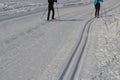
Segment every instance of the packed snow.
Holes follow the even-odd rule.
[[[88,20],[94,17],[94,8],[92,0],[58,0],[57,5],[55,3],[55,8],[56,14],[55,16],[56,20],[51,21],[47,22],[46,19],[47,13],[46,8],[47,10],[47,0],[0,0],[0,80],[58,80],[66,64],[73,52],[82,33],[84,26]],[[84,56],[81,63],[81,67],[78,71],[77,78],[74,80],[120,80],[120,23],[120,8],[118,7],[120,5],[119,0],[105,0],[101,5],[100,18],[95,18],[93,23],[92,23],[90,28],[88,40],[86,48],[84,52]],[[108,10],[115,6],[118,6],[111,10]],[[59,11],[56,10],[58,6]]]
[[[109,12],[105,14],[99,19],[95,21],[92,25],[90,36],[89,45],[88,43],[87,52],[87,56],[84,62],[84,66],[83,66],[81,71],[84,72],[80,75],[81,79],[82,80],[120,80],[120,33],[120,9],[118,6],[118,8]]]

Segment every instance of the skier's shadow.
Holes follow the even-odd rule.
[[[77,21],[83,21],[85,19],[57,19],[57,21],[72,21],[70,22]]]

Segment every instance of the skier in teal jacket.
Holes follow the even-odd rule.
[[[103,0],[94,0],[95,12],[95,17],[99,18],[100,5],[100,2],[103,2]]]

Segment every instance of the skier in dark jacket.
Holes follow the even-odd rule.
[[[94,0],[95,12],[95,17],[99,18],[100,5],[100,2],[103,2],[103,0]]]
[[[47,21],[49,21],[50,13],[52,10],[52,19],[54,19],[55,12],[54,9],[54,2],[57,2],[57,0],[48,0],[48,12]]]

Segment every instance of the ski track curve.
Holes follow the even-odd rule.
[[[92,18],[86,22],[84,26],[84,28],[82,32],[82,34],[78,43],[76,47],[75,46],[75,50],[74,50],[72,55],[69,60],[69,61],[65,67],[64,71],[63,72],[60,76],[58,80],[74,80],[75,78],[76,72],[79,66],[78,65],[80,64],[81,58],[84,52],[85,48],[87,44],[87,40],[89,35],[89,31],[92,23],[94,22],[94,18]],[[31,28],[33,29],[26,31],[28,32],[27,36],[29,33],[31,33],[39,28],[37,25],[35,28]],[[115,8],[119,7],[120,5],[117,6],[112,8],[107,11],[110,11]],[[15,36],[10,40],[14,40],[13,41],[17,39],[17,37]],[[42,25],[46,25],[47,24],[46,20],[45,22],[41,23]],[[77,13],[72,15],[73,16],[76,16],[74,15],[81,13],[79,12]],[[27,35],[21,34],[19,34],[23,37],[24,36],[25,36]],[[42,36],[44,34],[40,33],[42,34],[37,34],[40,35]],[[34,39],[37,41],[38,38]],[[75,64],[73,67],[73,62]],[[67,74],[65,73],[69,73],[69,75]],[[66,14],[67,15],[62,15],[64,16],[68,15]],[[22,44],[20,47],[23,46]],[[71,15],[69,16],[68,17],[72,16]],[[31,48],[33,46],[32,44]],[[55,20],[58,21],[60,20]],[[17,46],[19,45],[14,45]],[[6,65],[8,65],[7,63]],[[37,42],[36,43],[37,45]]]
[[[69,80],[73,80],[78,67],[78,65],[80,62],[80,60],[83,54],[85,47],[87,43],[88,36],[90,28],[90,26],[94,20],[94,18],[93,18],[89,20],[88,20],[85,25],[83,31],[82,29],[82,34],[78,43],[74,51],[73,52],[73,53],[68,62],[63,72],[58,80],[64,80],[68,79]],[[80,52],[79,53],[76,51],[80,50]],[[72,63],[76,64],[73,66],[72,65],[74,64]],[[72,71],[70,74],[69,71]],[[69,73],[69,75],[65,74],[68,73]],[[72,69],[71,67],[72,66]],[[69,76],[70,75],[72,76]]]
[[[80,65],[81,59],[84,52],[85,48],[87,44],[87,42],[89,35],[89,31],[92,23],[94,22],[95,18],[92,18],[85,23],[83,31],[79,41],[73,52],[73,53],[68,62],[66,66],[63,71],[63,72],[60,76],[58,80],[79,80],[78,77],[78,76],[76,78],[76,75],[78,75],[80,74],[76,74],[77,72],[78,67],[83,65]],[[119,2],[118,5],[114,6],[116,5],[112,6],[112,8],[110,8],[107,10],[106,11],[106,12],[100,14],[102,15],[107,13],[113,10],[114,9],[118,8],[119,6],[120,8],[120,6]],[[83,41],[84,40],[86,41]]]

